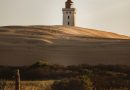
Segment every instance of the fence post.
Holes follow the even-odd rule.
[[[19,69],[16,70],[15,83],[15,90],[20,90],[20,76]]]

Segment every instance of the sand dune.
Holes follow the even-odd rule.
[[[80,64],[84,63],[89,64],[125,64],[130,65],[130,37],[113,33],[96,30],[77,27],[61,26],[56,25],[58,26],[8,26],[0,27],[0,64],[3,65],[26,65],[31,64],[38,60],[46,60],[51,63],[55,63],[67,65],[74,64]]]

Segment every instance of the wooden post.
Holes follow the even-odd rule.
[[[20,77],[19,68],[16,72],[15,81],[15,90],[20,90]]]

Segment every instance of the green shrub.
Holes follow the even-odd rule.
[[[48,66],[48,62],[44,60],[39,60],[41,61],[38,61],[35,63],[30,66],[34,68],[41,67]]]
[[[92,83],[89,77],[85,76],[79,76],[81,77],[69,78],[71,79],[66,79],[59,81],[55,81],[53,85],[52,86],[52,90],[92,90],[93,86],[92,88]]]

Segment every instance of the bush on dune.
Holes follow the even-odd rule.
[[[89,77],[87,76],[81,76],[77,77],[68,79],[61,80],[59,81],[55,81],[53,85],[52,86],[52,90],[92,90],[93,86],[91,81]]]

